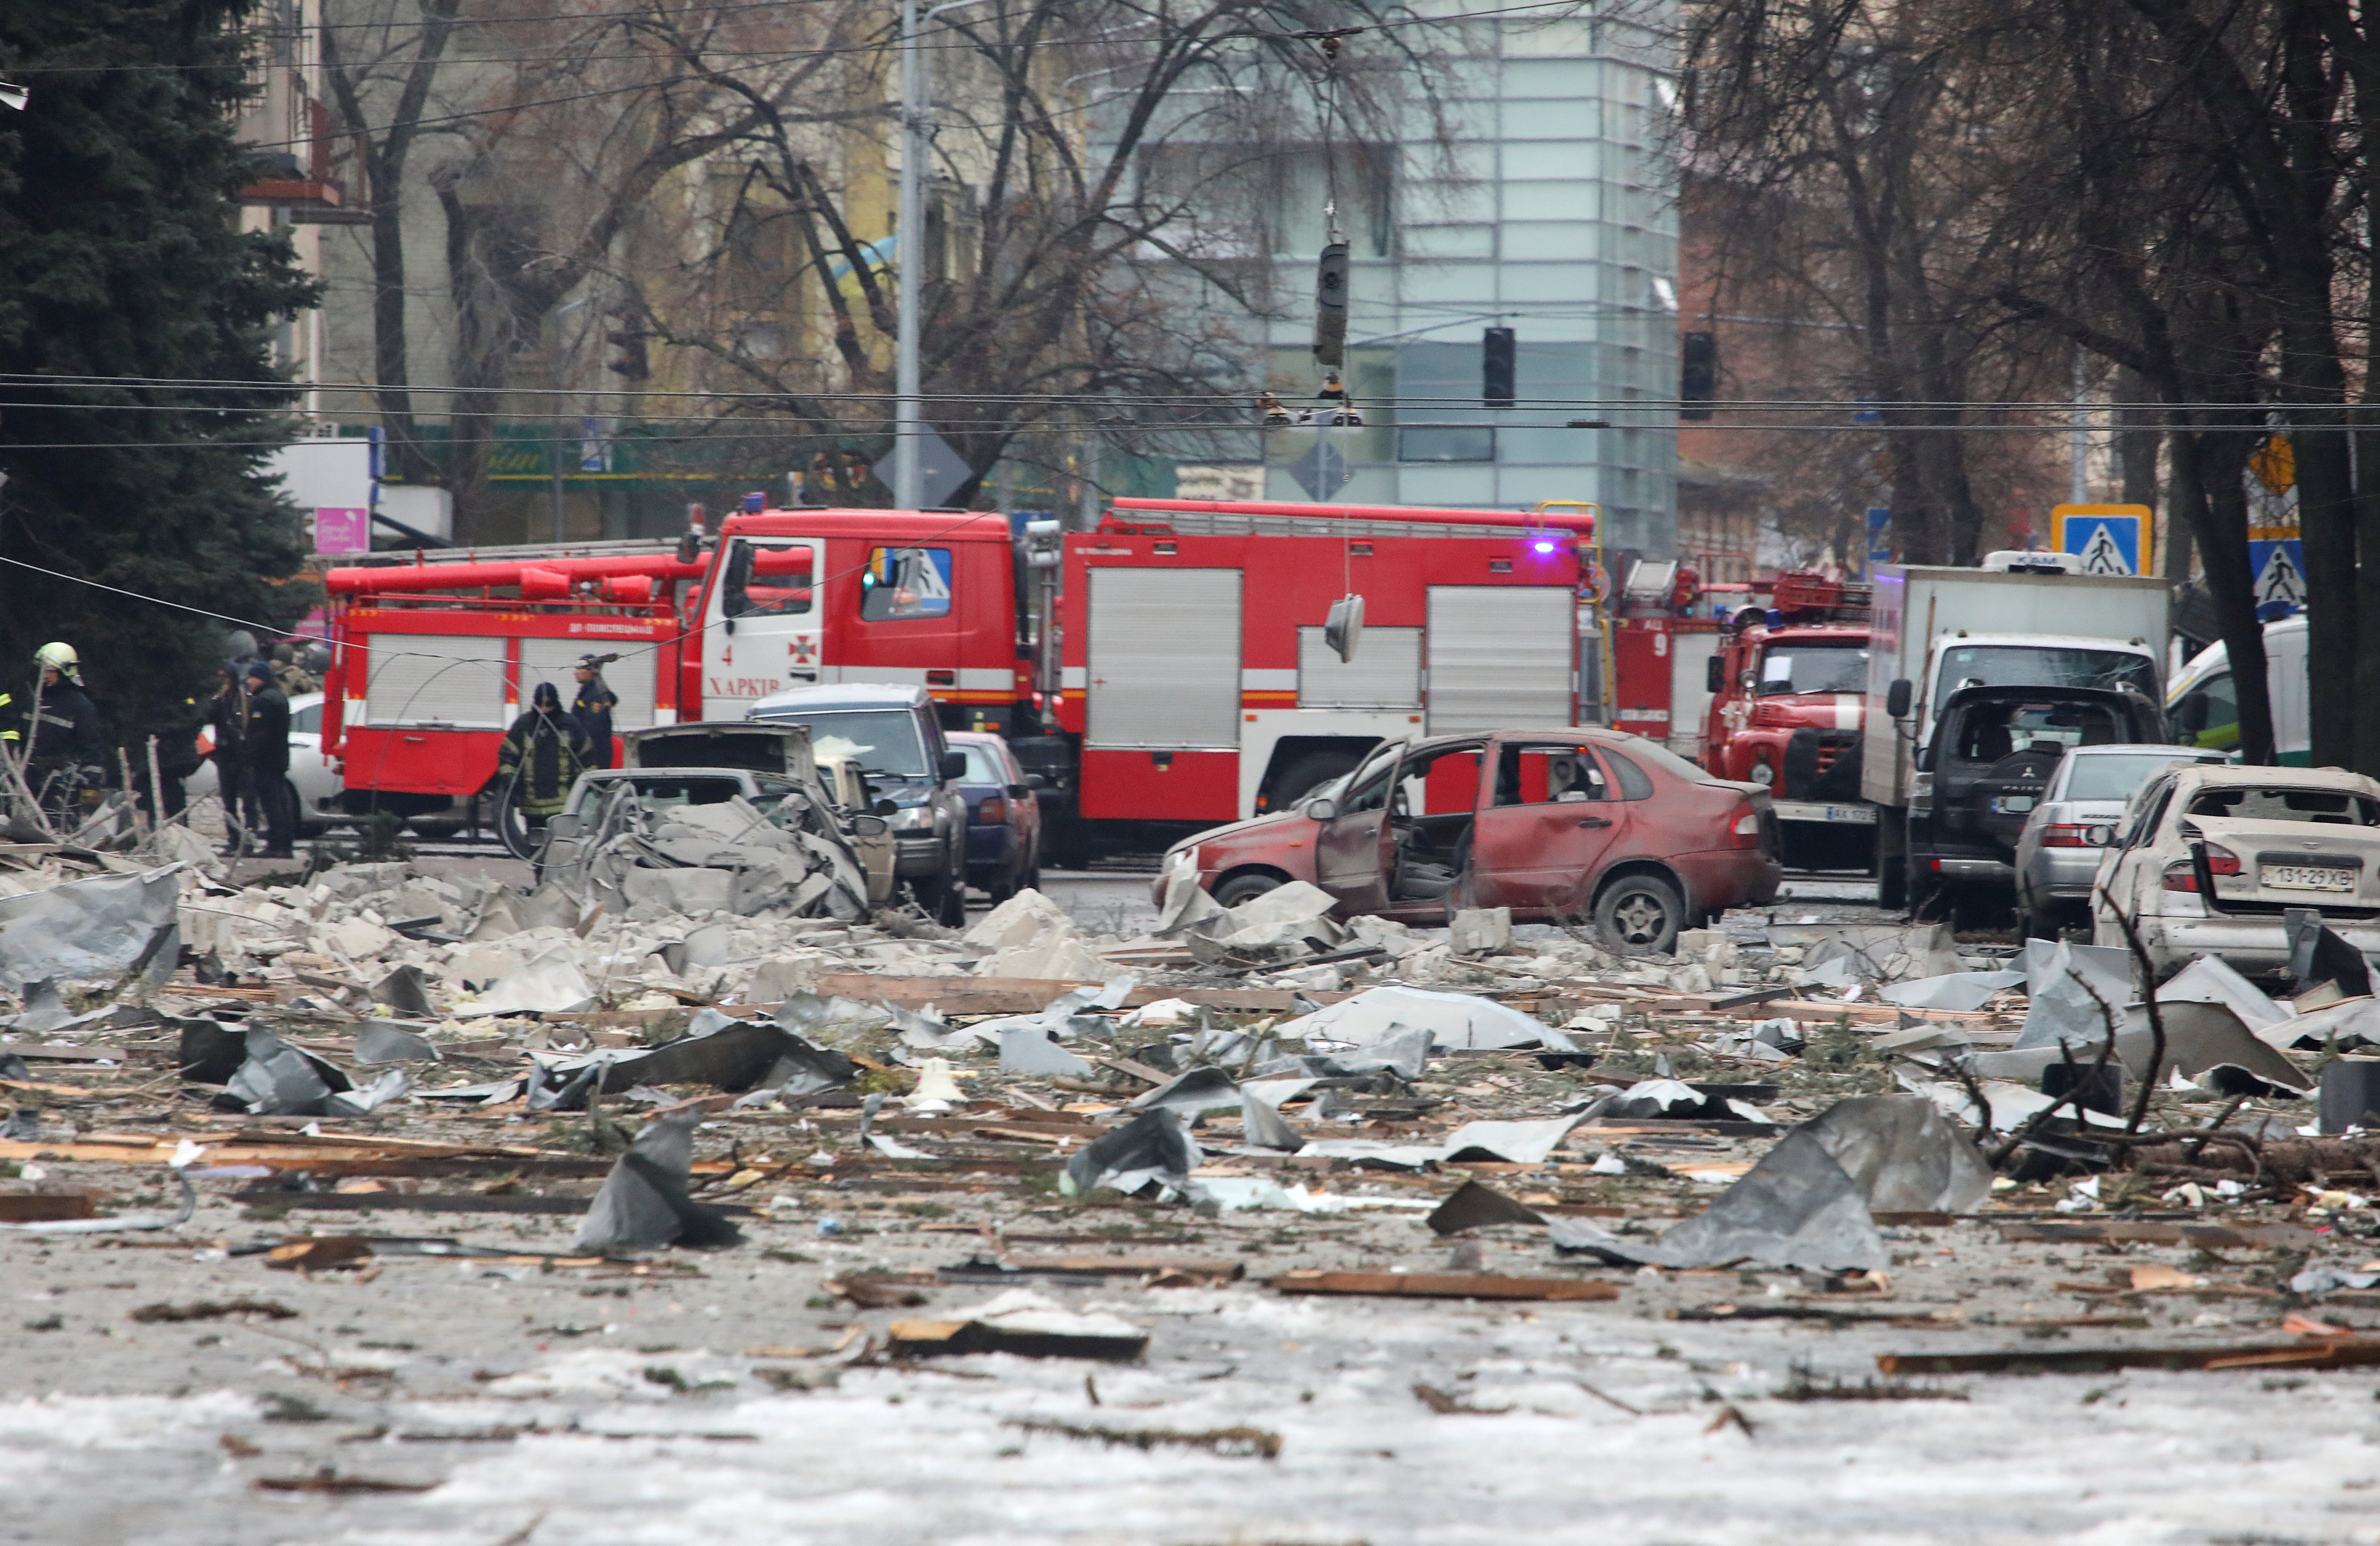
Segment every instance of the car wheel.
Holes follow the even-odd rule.
[[[1595,905],[1595,923],[1607,946],[1619,954],[1634,956],[1672,954],[1684,919],[1685,906],[1675,886],[1658,876],[1641,874],[1623,877],[1606,887]]]
[[[1216,888],[1213,894],[1216,901],[1225,907],[1234,907],[1280,887],[1283,883],[1278,877],[1262,873],[1247,873],[1232,877]]]

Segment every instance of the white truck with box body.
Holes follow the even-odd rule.
[[[2030,806],[2024,753],[2052,768],[2067,746],[2143,736],[2162,741],[2160,674],[2169,629],[2170,588],[2162,578],[2082,575],[2064,554],[1995,553],[1978,569],[1881,565],[1875,573],[1860,793],[1877,807],[1877,871],[1883,906],[1917,906],[1937,890],[2013,894],[2013,837]],[[2039,688],[2039,703],[1994,693],[1990,711],[1954,715],[1961,747],[1936,747],[1946,708],[1960,707],[1962,689]],[[1974,762],[1976,812],[1937,810],[1937,773]],[[2003,760],[2002,777],[1982,777]]]

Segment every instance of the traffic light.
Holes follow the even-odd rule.
[[[1345,242],[1331,242],[1324,248],[1318,264],[1316,304],[1312,352],[1318,365],[1336,369],[1342,366],[1348,319],[1350,271],[1349,249]]]
[[[1511,327],[1497,326],[1485,329],[1483,336],[1483,402],[1488,407],[1512,407],[1516,399],[1516,333]]]
[[[1681,420],[1700,422],[1712,417],[1711,404],[1716,397],[1718,354],[1717,339],[1713,332],[1687,332],[1681,336]]]

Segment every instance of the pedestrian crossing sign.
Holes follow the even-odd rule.
[[[2153,518],[2151,510],[2143,505],[2058,505],[2052,509],[2052,550],[2080,556],[2083,574],[2141,576],[2150,572]]]

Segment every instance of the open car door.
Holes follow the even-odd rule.
[[[1316,870],[1318,885],[1337,900],[1342,915],[1354,916],[1378,912],[1386,907],[1393,843],[1387,814],[1397,769],[1406,749],[1402,742],[1380,747],[1356,769],[1335,796],[1319,797],[1330,803],[1331,812],[1320,824],[1316,839]]]

